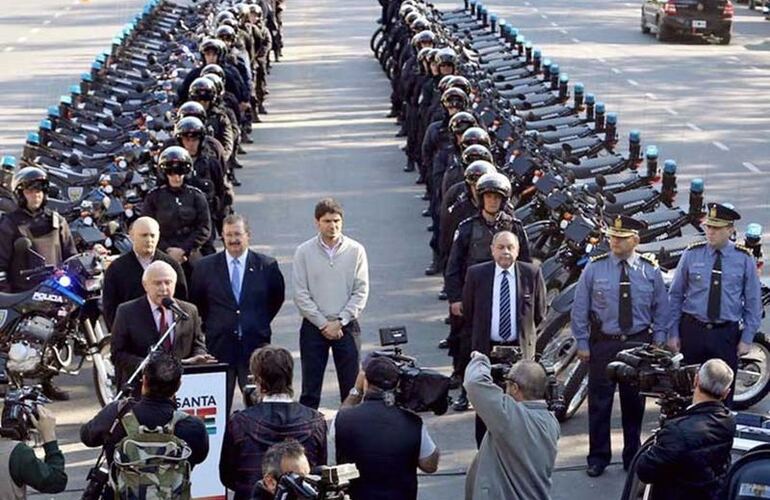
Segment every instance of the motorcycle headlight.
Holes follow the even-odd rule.
[[[71,286],[72,282],[71,278],[67,275],[61,275],[57,280],[58,284],[63,287],[67,288]]]

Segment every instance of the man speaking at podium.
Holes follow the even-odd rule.
[[[146,294],[119,306],[116,313],[112,331],[111,356],[115,365],[118,387],[122,388],[153,346],[177,319],[176,326],[165,339],[159,349],[171,353],[185,364],[209,363],[216,362],[215,358],[208,354],[197,309],[193,304],[173,299],[177,276],[175,271],[167,262],[155,261],[148,266],[144,272],[142,282]]]

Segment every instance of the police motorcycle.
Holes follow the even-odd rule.
[[[103,405],[111,401],[115,393],[114,382],[115,374],[110,355],[110,338],[100,321],[99,300],[102,286],[103,270],[101,257],[95,252],[73,255],[59,266],[47,265],[19,272],[23,279],[40,282],[29,291],[0,295],[0,360],[7,383],[14,387],[23,387],[25,379],[38,378],[61,374],[78,375],[86,358],[93,360],[93,382],[99,402]],[[13,244],[15,253],[32,252],[30,239],[22,238]]]

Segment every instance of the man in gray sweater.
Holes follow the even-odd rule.
[[[544,500],[550,498],[551,476],[554,467],[560,430],[558,422],[545,403],[546,375],[543,367],[533,361],[521,361],[513,365],[506,377],[506,388],[505,392],[492,381],[490,361],[486,355],[474,351],[465,373],[464,385],[469,400],[488,428],[479,450],[468,472],[466,487],[466,500],[500,499],[513,500]]]
[[[319,200],[315,208],[315,222],[318,229],[318,234],[298,247],[294,256],[293,269],[294,301],[303,319],[300,331],[300,350],[302,373],[302,392],[300,403],[316,410],[319,405],[324,375],[330,347],[333,354],[342,402],[354,386],[359,370],[360,328],[357,319],[366,305],[369,288],[368,266],[366,252],[361,244],[341,233],[344,214],[340,204],[331,198]]]

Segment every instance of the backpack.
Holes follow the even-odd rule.
[[[140,424],[133,412],[130,411],[120,419],[127,435],[116,445],[110,477],[116,500],[161,500],[176,499],[187,500],[191,499],[190,486],[190,477],[191,467],[188,460],[191,454],[189,446],[181,439],[173,434],[175,426],[180,420],[189,417],[185,412],[175,411],[171,421],[161,427],[150,429]]]

